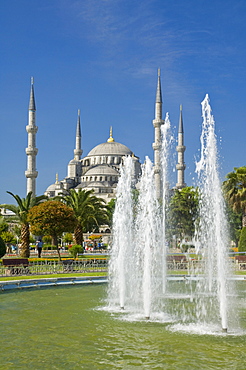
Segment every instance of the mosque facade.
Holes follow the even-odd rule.
[[[107,141],[98,145],[91,150],[87,155],[83,157],[83,151],[81,145],[81,135],[80,112],[79,110],[76,129],[74,155],[72,160],[68,163],[67,170],[67,175],[64,179],[59,181],[57,174],[56,181],[47,188],[44,194],[51,198],[62,193],[66,194],[69,189],[80,189],[89,190],[93,189],[95,195],[103,199],[108,203],[111,199],[115,198],[117,185],[120,173],[120,166],[124,164],[124,159],[128,156],[132,156],[134,167],[133,181],[136,185],[141,172],[141,166],[139,158],[135,155],[133,151],[123,144],[115,141],[113,137],[112,126],[110,129],[110,134]],[[29,121],[26,127],[28,135],[28,146],[26,150],[27,158],[27,169],[25,173],[27,180],[27,194],[30,190],[36,195],[36,180],[38,173],[36,169],[36,157],[38,150],[36,147],[36,134],[38,129],[36,125],[36,108],[35,104],[33,80],[32,79],[29,107]],[[161,197],[161,178],[160,161],[161,139],[161,125],[166,124],[162,117],[162,100],[160,70],[158,70],[158,75],[155,106],[155,117],[153,121],[154,131],[154,141],[153,145],[154,155],[154,170],[157,196]],[[185,164],[184,161],[184,150],[185,152],[182,110],[180,108],[180,115],[178,135],[178,145],[176,149],[178,153],[177,174],[177,181],[176,188],[181,189],[186,186],[184,179]]]

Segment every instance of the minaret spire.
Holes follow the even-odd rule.
[[[38,173],[36,170],[36,157],[38,150],[36,147],[36,135],[38,128],[36,125],[36,108],[34,94],[34,80],[32,76],[31,81],[31,87],[29,105],[29,110],[28,125],[26,126],[26,130],[28,134],[28,147],[26,148],[27,160],[27,170],[25,171],[25,175],[27,179],[27,194],[31,191],[33,196],[36,196],[36,180]]]
[[[79,161],[83,152],[81,148],[81,133],[80,116],[80,108],[78,111],[77,125],[76,130],[76,140],[74,152],[74,159]]]
[[[180,105],[180,115],[179,119],[178,138],[178,145],[176,148],[178,155],[178,162],[176,166],[177,172],[177,182],[176,186],[179,190],[180,189],[184,188],[186,185],[184,181],[184,173],[186,166],[184,160],[184,153],[186,149],[184,145],[184,135],[183,122],[182,109],[182,105]]]
[[[157,197],[160,198],[162,194],[161,177],[160,161],[161,139],[161,125],[165,124],[162,118],[162,99],[161,84],[161,80],[160,69],[158,69],[157,89],[156,91],[155,112],[155,119],[153,120],[154,132],[154,140],[155,140],[152,146],[153,146],[154,154],[154,168],[155,180]]]

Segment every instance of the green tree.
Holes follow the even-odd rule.
[[[242,215],[239,214],[233,211],[233,209],[227,203],[227,215],[229,228],[230,238],[235,244],[237,248],[238,246],[238,244],[242,227]]]
[[[116,200],[115,198],[113,199],[111,199],[110,202],[106,205],[108,220],[108,224],[111,228],[112,227],[113,217],[114,212],[115,208]]]
[[[16,242],[16,239],[13,233],[8,231],[5,231],[1,233],[1,237],[7,245],[12,244]]]
[[[246,227],[243,227],[241,231],[239,242],[239,252],[246,252]]]
[[[233,211],[242,215],[242,227],[246,227],[246,166],[234,168],[234,170],[226,175],[227,180],[224,181],[223,185],[223,189],[224,193],[229,205],[232,207]]]
[[[73,210],[69,207],[62,203],[54,200],[50,200],[40,204],[32,208],[29,212],[28,217],[28,221],[31,227],[31,232],[35,235],[50,235],[52,238],[52,244],[56,246],[59,258],[61,260],[60,254],[58,246],[58,238],[61,237],[63,232],[69,232],[73,231],[75,224],[75,219]]]
[[[76,245],[82,245],[83,239],[83,232],[93,231],[103,224],[107,224],[108,222],[107,212],[104,200],[93,195],[94,190],[88,190],[88,191],[81,189],[77,191],[70,189],[67,195],[63,196],[59,196],[59,200],[65,204],[73,209],[74,214],[76,221],[76,225],[74,231],[74,240]]]
[[[8,225],[5,219],[3,218],[5,217],[0,216],[0,234],[3,232],[8,231]]]
[[[198,189],[191,187],[186,187],[180,190],[175,190],[173,195],[170,200],[169,209],[168,221],[172,234],[177,236],[178,238],[182,239],[186,236],[193,237],[195,230],[195,224],[198,214]]]
[[[42,241],[46,244],[51,244],[52,242],[52,237],[49,235],[44,235],[42,239]]]
[[[2,207],[11,211],[15,214],[15,220],[20,224],[21,228],[21,247],[20,255],[23,257],[28,258],[30,255],[29,242],[30,244],[30,236],[29,223],[27,219],[28,213],[33,207],[41,202],[45,199],[47,199],[47,197],[43,195],[36,197],[37,196],[32,196],[32,192],[29,192],[25,198],[20,198],[19,196],[7,191],[16,201],[17,205],[6,204],[2,204],[0,207]]]
[[[69,244],[73,242],[73,237],[72,233],[65,233],[65,236],[64,234],[62,240],[65,244]]]

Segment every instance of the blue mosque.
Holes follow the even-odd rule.
[[[134,163],[134,180],[136,184],[141,171],[141,165],[139,159],[132,150],[123,144],[115,141],[113,137],[113,131],[111,126],[108,140],[91,149],[87,155],[83,156],[83,150],[81,146],[81,135],[80,110],[78,112],[77,124],[75,128],[75,147],[73,151],[73,157],[69,162],[67,166],[67,176],[59,182],[57,174],[55,183],[48,186],[44,194],[51,198],[62,193],[66,193],[70,189],[80,189],[89,190],[93,189],[95,195],[103,199],[108,203],[111,199],[115,197],[116,188],[120,173],[120,166],[124,164],[124,158],[131,156]],[[28,135],[28,147],[26,148],[27,162],[27,170],[24,172],[27,179],[27,193],[31,191],[36,195],[36,181],[38,174],[36,167],[36,157],[38,150],[36,147],[36,136],[38,129],[36,125],[36,109],[34,93],[34,84],[32,78],[30,95],[28,124],[26,128]],[[154,155],[154,169],[157,197],[161,195],[160,151],[161,149],[161,127],[165,122],[162,117],[162,98],[160,70],[158,70],[158,74],[155,104],[155,116],[153,120],[154,134],[154,141],[153,145]],[[177,152],[177,163],[176,167],[177,173],[177,179],[176,188],[181,189],[186,186],[184,179],[185,166],[184,159],[184,151],[185,153],[182,109],[181,107],[178,132],[178,144],[176,148]]]

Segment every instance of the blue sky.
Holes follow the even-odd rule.
[[[199,159],[201,127],[201,102],[208,92],[216,125],[221,165],[221,179],[234,168],[245,165],[245,152],[246,132],[245,128],[246,64],[246,2],[242,0],[207,1],[199,0],[49,0],[0,0],[0,48],[1,52],[0,67],[1,172],[0,203],[12,203],[12,198],[5,192],[9,190],[23,198],[26,194],[26,156],[27,136],[26,129],[31,76],[34,76],[37,113],[37,169],[39,173],[37,180],[37,195],[42,194],[49,185],[54,182],[56,172],[62,180],[67,174],[67,164],[73,157],[77,116],[77,110],[81,109],[82,143],[84,156],[96,145],[106,141],[109,136],[109,129],[112,124],[114,139],[128,146],[143,161],[147,154],[153,160],[152,152],[154,107],[157,77],[157,69],[161,68],[163,104],[163,115],[169,112],[173,133],[177,135],[179,107],[182,103],[186,146],[185,161],[187,166],[185,178],[188,185],[194,185],[195,158]]]

